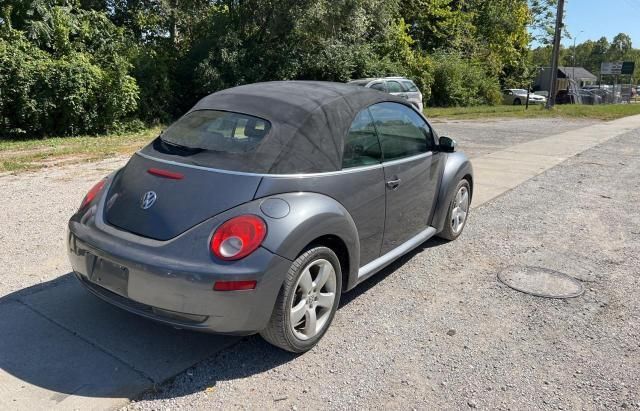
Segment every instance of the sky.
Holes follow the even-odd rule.
[[[640,0],[565,0],[565,22],[567,30],[575,37],[578,44],[586,40],[597,40],[604,35],[609,41],[620,32],[630,35],[634,47],[640,48]],[[567,46],[573,45],[573,39],[563,38],[562,43]]]

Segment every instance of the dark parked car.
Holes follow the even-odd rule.
[[[580,97],[574,93],[568,90],[559,90],[556,95],[555,99],[555,103],[558,104],[579,104],[580,102]]]
[[[148,145],[134,155],[126,166],[97,183],[87,194],[76,214],[69,221],[68,250],[71,263],[79,281],[96,295],[117,306],[143,316],[181,328],[231,334],[259,333],[268,341],[284,349],[299,353],[310,349],[325,333],[338,307],[341,295],[436,234],[451,241],[460,235],[467,219],[473,187],[472,165],[462,153],[455,152],[453,139],[438,136],[422,115],[406,100],[370,89],[334,83],[292,81],[263,83],[238,87],[209,95]]]
[[[559,90],[556,96],[556,104],[586,104],[590,105],[601,104],[603,101],[602,97],[594,90],[583,89],[575,90]]]

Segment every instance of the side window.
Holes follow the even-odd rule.
[[[370,86],[370,88],[381,91],[386,91],[383,83],[381,82],[377,83],[375,83]]]
[[[399,93],[404,91],[402,87],[399,82],[395,81],[388,81],[386,82],[387,84],[388,92],[390,93],[394,93],[398,92]]]
[[[376,104],[370,107],[370,111],[375,123],[376,128],[379,134],[384,161],[394,160],[427,152],[433,149],[433,139],[431,130],[427,123],[416,112],[401,104],[388,102]]]
[[[345,139],[343,157],[343,168],[348,168],[376,164],[381,162],[381,149],[371,115],[367,109],[363,109],[355,118]]]

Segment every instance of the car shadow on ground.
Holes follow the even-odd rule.
[[[268,371],[296,358],[296,355],[274,348],[256,336],[246,337],[223,336],[179,330],[142,318],[105,303],[85,290],[70,273],[49,282],[26,288],[0,298],[0,370],[15,378],[9,379],[0,372],[0,383],[17,390],[24,389],[25,383],[54,392],[54,400],[59,401],[70,395],[90,397],[138,398],[141,392],[153,390],[153,397],[176,397],[190,394],[214,385],[219,381],[233,380]],[[431,239],[342,297],[341,308],[383,280],[416,254],[423,250],[444,243],[439,240]],[[158,385],[177,375],[190,381],[184,384],[173,384],[166,392],[155,390]],[[184,371],[208,359],[206,371],[188,372]]]
[[[174,397],[191,394],[222,380],[232,380],[267,371],[294,359],[296,355],[272,347],[257,336],[243,337],[218,335],[180,330],[142,318],[106,303],[91,294],[69,273],[54,280],[21,290],[0,298],[0,386],[6,387],[6,395],[21,400],[30,389],[28,396],[45,397],[45,401],[61,402],[71,395],[108,398],[138,398],[145,391],[161,396],[159,384],[173,377],[193,379],[193,374],[184,371],[199,363],[208,360],[212,364],[201,383],[180,384],[181,392],[172,392],[169,396]],[[229,355],[235,345],[239,345],[239,354]],[[27,404],[16,402],[21,408]]]

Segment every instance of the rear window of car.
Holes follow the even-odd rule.
[[[224,153],[246,153],[255,149],[269,132],[271,124],[266,120],[244,114],[212,110],[201,110],[188,113],[169,127],[159,138],[165,143],[191,149],[212,151]]]
[[[419,91],[416,85],[411,81],[405,80],[407,81],[401,81],[402,84],[408,92],[417,92]]]
[[[152,150],[182,162],[225,170],[262,173],[267,172],[273,165],[282,149],[280,145],[268,143],[270,132],[273,126],[267,120],[249,115],[234,112],[211,110],[199,110],[188,113],[174,123],[168,128],[149,146],[142,151]]]

